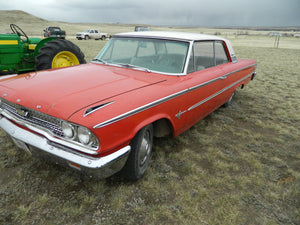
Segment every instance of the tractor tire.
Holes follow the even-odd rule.
[[[75,65],[87,63],[86,62],[84,58],[84,55],[78,46],[77,46],[73,43],[67,40],[61,39],[57,39],[46,43],[44,46],[39,49],[39,52],[35,60],[36,61],[35,68],[37,71],[42,70],[65,67]]]

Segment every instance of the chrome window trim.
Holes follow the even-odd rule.
[[[188,68],[190,61],[190,57],[193,51],[194,47],[194,41],[190,41],[188,53],[187,53],[185,66],[183,74],[186,75],[188,74]]]
[[[247,66],[231,72],[206,82],[187,89],[185,89],[181,91],[168,96],[157,100],[142,106],[110,119],[105,121],[98,124],[93,127],[95,129],[104,127],[111,124],[119,121],[133,115],[151,108],[160,104],[168,101],[182,95],[194,90],[198,89],[216,81],[223,79],[233,74],[257,65],[258,64],[254,64]],[[240,82],[246,79],[254,73],[250,73],[250,74],[231,85],[221,90],[219,94],[230,88]],[[216,93],[208,98],[207,98],[205,102],[218,95],[217,93]],[[202,104],[196,103],[200,105]],[[183,114],[184,112],[180,113]]]

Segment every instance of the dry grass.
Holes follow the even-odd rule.
[[[33,158],[16,149],[4,133],[0,130],[0,224],[204,224],[288,224],[292,225],[300,224],[300,118],[299,110],[300,104],[300,60],[299,39],[288,38],[281,41],[288,43],[286,47],[282,44],[279,49],[272,48],[273,40],[268,37],[260,37],[256,45],[252,36],[235,37],[227,36],[232,40],[237,57],[254,59],[258,61],[257,77],[243,90],[239,90],[233,103],[229,108],[221,108],[216,111],[175,139],[155,139],[155,146],[150,166],[144,178],[134,183],[126,182],[117,176],[104,180],[94,180],[75,174],[71,171]],[[74,41],[86,55],[87,60],[92,59],[102,47],[105,42],[92,40],[86,41]],[[124,29],[132,29],[124,25]]]

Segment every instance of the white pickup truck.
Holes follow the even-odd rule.
[[[100,40],[98,39],[105,40],[108,36],[108,34],[106,33],[101,33],[97,30],[93,29],[88,29],[90,30],[86,30],[82,32],[76,33],[76,38],[79,40],[85,39],[86,40],[91,39]]]

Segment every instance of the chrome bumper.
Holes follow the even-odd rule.
[[[47,157],[52,156],[52,161],[53,160],[59,164],[67,164],[72,167],[87,173],[89,175],[95,176],[99,178],[104,178],[108,177],[121,170],[125,164],[131,148],[129,145],[109,155],[102,157],[97,158],[81,154],[73,151],[63,146],[58,145],[50,141],[46,138],[21,128],[10,121],[4,117],[0,117],[0,126],[15,142],[22,141],[19,143],[25,143],[31,153],[47,155]]]

